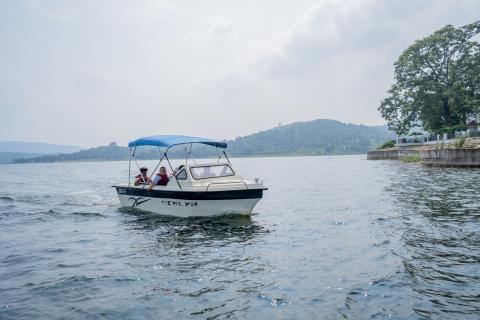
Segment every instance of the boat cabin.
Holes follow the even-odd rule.
[[[166,186],[158,185],[154,186],[154,190],[185,190],[209,191],[227,189],[246,189],[248,188],[247,184],[243,178],[237,174],[229,163],[207,163],[203,164],[190,164],[182,165],[175,169],[175,176],[169,174],[169,181]],[[139,185],[134,188],[145,188],[145,185]]]

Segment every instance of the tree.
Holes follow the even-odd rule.
[[[421,126],[426,130],[433,133],[438,133],[465,126],[468,119],[473,117],[478,118],[480,111],[480,43],[473,38],[480,33],[480,20],[459,28],[448,25],[428,36],[417,41],[403,52],[395,63],[394,77],[396,81],[388,91],[388,96],[381,103],[379,110],[391,129],[398,134],[407,134],[412,127]]]

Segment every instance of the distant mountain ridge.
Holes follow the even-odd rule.
[[[66,153],[70,153],[78,151],[82,149],[81,147],[70,145],[63,145],[40,142],[11,141],[0,141],[0,163],[11,163],[16,159],[37,158],[46,155],[53,154]]]
[[[28,153],[32,154],[37,153],[44,154],[67,153],[71,153],[76,152],[82,149],[82,147],[70,145],[65,145],[55,144],[40,142],[12,141],[0,141],[0,152],[19,153]]]
[[[349,124],[334,120],[319,119],[314,121],[298,122],[280,126],[267,130],[226,141],[228,145],[229,154],[240,157],[247,156],[311,155],[354,154],[361,154],[380,145],[390,139],[394,138],[394,134],[388,130],[387,126],[372,126]],[[118,160],[128,160],[129,152],[127,147],[112,145],[93,148],[67,154],[49,155],[33,158],[13,160],[15,163],[40,162],[87,161]],[[191,154],[196,157],[213,157],[217,155],[215,148],[196,145]],[[137,159],[158,159],[158,153],[157,148],[138,148],[136,155]],[[182,147],[172,148],[170,158],[180,158],[185,156],[185,151]]]

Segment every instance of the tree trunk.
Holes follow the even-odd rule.
[[[452,119],[448,102],[448,98],[444,98],[443,101],[443,117],[445,122],[448,127],[451,127],[452,125]]]

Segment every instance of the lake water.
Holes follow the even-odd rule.
[[[364,156],[307,157],[233,159],[234,166],[246,177],[261,177],[269,188],[255,209],[252,217],[225,217],[206,219],[178,219],[145,214],[119,212],[117,195],[111,185],[127,180],[127,162],[8,165],[0,165],[0,319],[327,319],[422,319],[478,319],[480,315],[480,170],[430,168],[393,161],[366,161]]]

